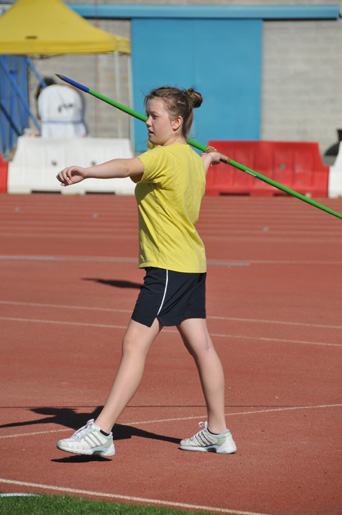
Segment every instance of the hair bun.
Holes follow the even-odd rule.
[[[192,88],[189,88],[186,92],[190,99],[194,109],[200,107],[203,101],[203,98],[201,94],[197,92]]]

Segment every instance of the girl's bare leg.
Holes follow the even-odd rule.
[[[205,319],[185,319],[178,328],[186,347],[194,359],[197,367],[207,407],[208,423],[208,427],[211,432],[219,434],[226,429],[225,414],[224,415],[225,408],[224,404],[225,400],[225,383],[223,370],[221,362],[216,352],[208,332]]]
[[[100,414],[94,422],[100,426],[102,430],[109,433],[123,410],[134,395],[142,379],[145,363],[148,352],[153,342],[163,327],[156,318],[151,327],[148,327],[135,321],[131,320],[129,324],[123,340],[122,351],[122,355],[119,367],[106,403]]]

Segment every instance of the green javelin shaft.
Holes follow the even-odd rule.
[[[295,191],[239,163],[229,159],[228,164],[257,178],[280,190],[301,200],[338,218],[342,219],[342,214],[338,213]],[[119,103],[92,90],[87,87],[72,80],[62,75],[57,75],[60,79],[85,92],[105,102],[130,115],[142,121],[146,122],[147,116],[141,114]],[[188,144],[203,152],[207,151],[207,147],[190,139],[187,139]]]

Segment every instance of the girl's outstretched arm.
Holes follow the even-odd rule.
[[[137,158],[132,158],[128,159],[115,159],[98,165],[85,168],[78,166],[70,166],[62,170],[57,176],[57,178],[60,182],[62,186],[66,186],[78,183],[87,178],[99,178],[103,179],[133,177],[141,176],[143,174],[144,168],[141,160]]]

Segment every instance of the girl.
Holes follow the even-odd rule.
[[[203,96],[191,89],[186,91],[171,87],[162,87],[152,91],[145,99],[148,137],[153,149],[131,159],[116,159],[97,166],[86,168],[71,166],[60,172],[57,177],[63,186],[68,186],[89,178],[110,178],[129,177],[137,184],[135,193],[138,206],[139,224],[139,266],[147,272],[123,341],[121,361],[106,403],[96,420],[91,420],[71,437],[58,442],[57,447],[64,451],[79,454],[113,456],[115,452],[111,431],[118,417],[136,392],[142,378],[146,357],[152,344],[164,326],[176,326],[187,349],[194,359],[200,378],[207,409],[207,420],[203,429],[191,438],[180,441],[180,448],[186,450],[230,454],[236,452],[236,447],[230,432],[226,427],[224,409],[224,376],[222,366],[207,330],[205,302],[206,260],[204,246],[195,228],[198,219],[201,201],[205,190],[205,176],[210,165],[229,159],[215,151],[199,156],[185,141],[192,125],[193,108],[201,106]]]

